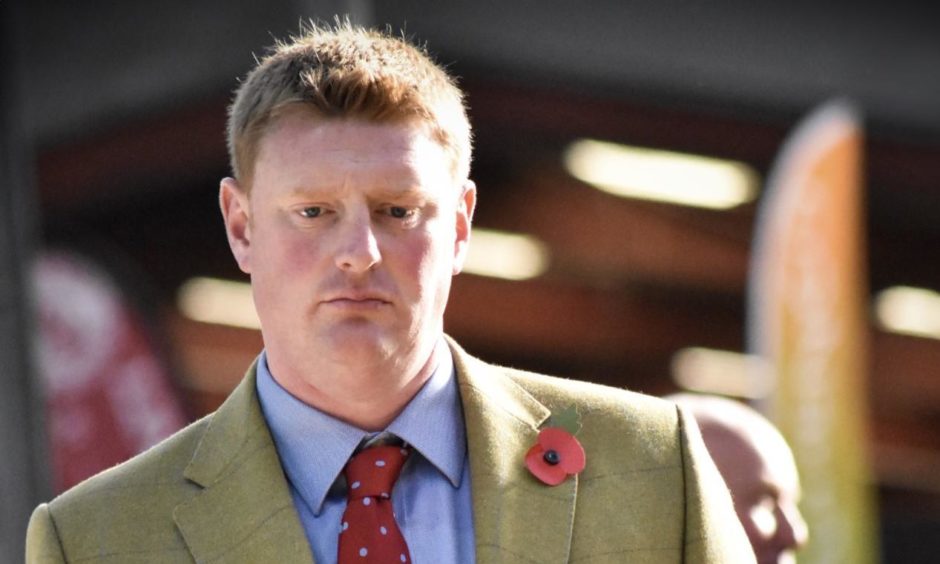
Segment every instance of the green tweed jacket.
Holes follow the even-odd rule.
[[[733,509],[730,497],[690,418],[665,401],[620,390],[497,367],[474,359],[451,341],[466,423],[470,462],[477,563],[532,562],[738,563],[755,561]],[[71,562],[94,563],[177,562],[312,563],[312,556],[256,394],[254,368],[219,409],[139,456],[86,481],[34,511],[27,533],[26,562]],[[582,428],[578,436],[588,459],[583,472],[552,488],[535,479],[524,466],[524,457],[551,411],[574,406],[580,412]]]

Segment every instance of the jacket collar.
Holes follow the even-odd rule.
[[[175,509],[174,519],[196,562],[213,561],[227,557],[242,561],[313,562],[309,546],[296,512],[271,436],[261,411],[256,392],[256,367],[252,366],[243,380],[213,416],[184,474],[193,484],[202,488],[198,494]]]

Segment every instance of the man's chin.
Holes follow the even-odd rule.
[[[365,360],[365,357],[383,358],[389,356],[396,349],[395,341],[387,331],[371,323],[348,323],[331,331],[328,340],[334,353],[345,355],[352,355],[347,357]]]
[[[797,562],[794,550],[782,552],[773,551],[759,554],[757,560],[759,564],[794,564]]]

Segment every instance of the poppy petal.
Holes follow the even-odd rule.
[[[560,458],[559,466],[568,474],[576,474],[584,469],[586,461],[586,455],[581,445],[574,436],[561,428],[553,427],[548,427],[541,430],[539,436],[539,445],[545,450],[555,450]]]
[[[530,472],[537,478],[544,483],[553,486],[560,484],[567,478],[567,474],[560,464],[556,465],[550,465],[544,459],[545,448],[544,450],[541,445],[535,444],[527,453],[525,459],[526,465]]]

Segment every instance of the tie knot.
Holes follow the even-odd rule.
[[[370,497],[389,498],[410,450],[400,446],[374,446],[363,450],[351,457],[344,469],[344,474],[347,484],[347,496],[350,501]]]

